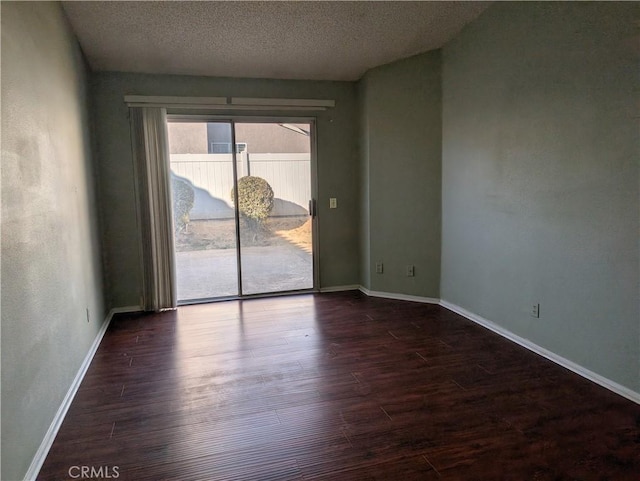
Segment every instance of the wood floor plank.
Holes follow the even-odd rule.
[[[640,480],[640,407],[438,306],[363,296],[358,291],[235,301],[180,307],[177,311],[154,314],[126,314],[115,316],[79,389],[39,475],[38,480],[73,479],[68,471],[72,466],[117,467],[120,480],[290,480],[573,479]]]

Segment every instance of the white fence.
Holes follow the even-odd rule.
[[[190,219],[195,220],[233,218],[233,204],[231,198],[231,190],[233,186],[233,159],[231,154],[170,154],[170,168],[174,175],[189,182],[194,189],[195,195],[194,206],[190,213]],[[310,155],[302,153],[264,154],[249,154],[244,152],[237,155],[237,170],[239,178],[248,175],[262,177],[270,184],[274,192],[274,203],[273,216],[306,215],[308,202],[311,197]]]

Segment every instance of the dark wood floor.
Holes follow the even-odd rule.
[[[371,298],[353,292],[228,302],[179,308],[177,312],[148,315],[122,315],[113,321],[71,407],[38,478],[42,480],[67,480],[72,466],[91,466],[121,480],[275,480],[298,479],[354,480],[421,480],[444,479],[481,480],[533,480],[580,479],[640,480],[640,407],[438,306]]]

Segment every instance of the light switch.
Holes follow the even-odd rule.
[[[337,208],[337,198],[330,198],[330,208],[333,209]]]

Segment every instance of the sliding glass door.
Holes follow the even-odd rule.
[[[308,211],[312,194],[312,123],[208,121],[168,121],[175,234],[178,302],[184,303],[229,297],[312,289],[314,285],[313,238],[313,218]]]
[[[232,125],[227,122],[168,122],[168,129],[173,207],[177,292],[179,302],[218,297],[238,296],[239,289],[235,213],[230,196],[235,180],[233,156],[227,147],[232,144]],[[209,144],[207,140],[213,133],[216,143]]]
[[[240,217],[240,237],[242,284],[242,294],[252,294],[285,291],[299,289],[311,289],[313,285],[312,239],[312,220],[307,211],[311,197],[311,163],[310,124],[262,123],[235,123],[236,140],[241,146],[238,177]]]

